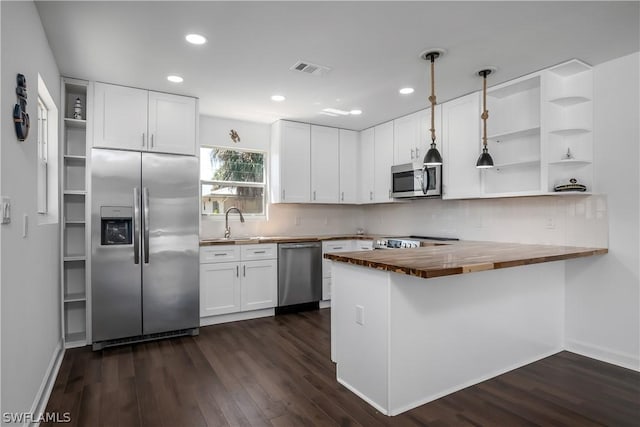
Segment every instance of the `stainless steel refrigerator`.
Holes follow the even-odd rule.
[[[195,334],[199,325],[199,217],[198,161],[196,157],[100,149],[91,149],[91,285],[92,339],[95,349],[118,342],[162,336],[171,331]]]

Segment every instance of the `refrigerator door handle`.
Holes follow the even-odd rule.
[[[149,192],[147,187],[143,187],[143,216],[144,214],[143,223],[143,239],[144,263],[147,264],[149,263]]]
[[[134,264],[139,264],[140,246],[140,197],[139,188],[135,187],[133,190],[133,204],[134,208],[133,223],[134,230],[133,231],[134,259]]]

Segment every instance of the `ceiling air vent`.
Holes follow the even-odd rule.
[[[329,67],[311,63],[307,61],[298,60],[290,69],[290,70],[318,76],[324,75],[332,69]]]

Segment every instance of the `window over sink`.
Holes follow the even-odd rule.
[[[266,179],[265,166],[266,152],[232,149],[225,147],[203,147],[200,150],[201,213],[204,215],[223,216],[226,209],[233,206],[238,207],[246,216],[265,216],[265,209]]]

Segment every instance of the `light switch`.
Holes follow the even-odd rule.
[[[364,307],[360,305],[356,305],[356,323],[361,324],[359,325],[364,325]]]
[[[10,198],[6,197],[2,197],[1,200],[0,208],[1,218],[1,224],[9,224],[11,221],[11,203]]]

